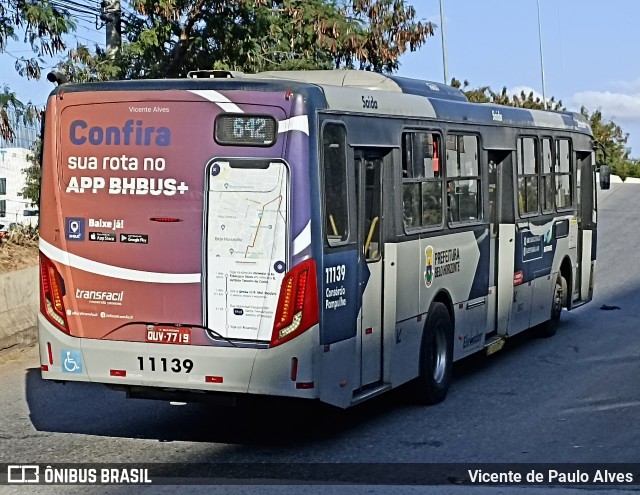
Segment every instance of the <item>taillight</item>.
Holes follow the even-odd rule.
[[[524,276],[522,271],[519,271],[514,273],[513,284],[515,286],[521,285],[522,284],[524,280]]]
[[[306,260],[285,274],[281,286],[271,342],[271,347],[277,346],[294,338],[318,323],[319,319],[318,312],[318,299],[316,279],[316,265],[314,260]]]
[[[40,310],[52,324],[62,331],[68,334],[69,330],[63,298],[65,294],[65,288],[63,280],[55,266],[47,257],[40,253]]]

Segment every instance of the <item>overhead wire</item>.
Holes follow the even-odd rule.
[[[100,3],[92,0],[86,0],[89,4],[71,0],[49,0],[50,4],[56,8],[67,11],[69,14],[73,13],[73,18],[76,19],[84,31],[95,33],[101,33],[97,28],[101,12]],[[79,35],[75,32],[69,34],[77,40],[81,40],[100,45],[105,43]]]
[[[49,0],[49,3],[55,7],[65,9],[71,11],[86,13],[90,14],[99,15],[101,9],[97,7],[73,1],[74,0]]]

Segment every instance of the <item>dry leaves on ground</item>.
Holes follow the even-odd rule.
[[[5,273],[11,271],[38,265],[38,243],[34,241],[20,245],[0,241],[0,273]]]

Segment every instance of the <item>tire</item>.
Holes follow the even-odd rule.
[[[415,402],[428,405],[440,403],[445,399],[451,382],[453,359],[453,325],[448,310],[444,304],[435,302],[431,305],[424,331],[421,345],[420,360],[420,374],[413,384],[412,396]]]
[[[556,334],[559,324],[567,288],[567,284],[565,278],[559,274],[555,284],[552,302],[550,319],[541,325],[538,335],[541,337],[546,338],[551,337]]]

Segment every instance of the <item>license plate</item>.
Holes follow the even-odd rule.
[[[187,327],[169,327],[155,326],[151,329],[147,330],[146,342],[152,343],[181,344],[187,345],[191,344],[191,328]]]

